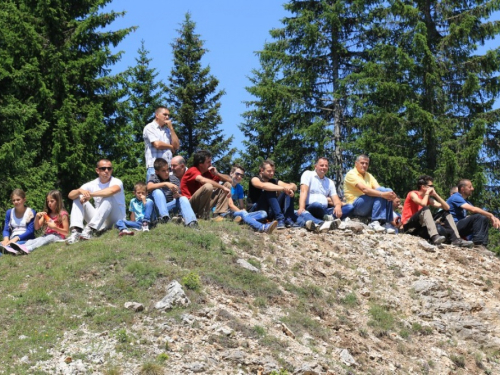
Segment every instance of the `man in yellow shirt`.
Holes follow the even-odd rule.
[[[393,212],[392,201],[395,199],[396,195],[391,189],[380,186],[375,178],[371,174],[367,172],[369,165],[369,157],[363,154],[358,156],[355,163],[355,167],[346,174],[344,185],[344,194],[346,199],[346,203],[353,204],[353,211],[350,215],[371,218],[372,223],[368,226],[378,232],[386,231],[389,233],[394,233],[393,229],[387,229],[383,226],[393,221]]]

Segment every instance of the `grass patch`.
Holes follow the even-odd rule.
[[[387,334],[389,330],[393,328],[395,321],[393,316],[385,307],[378,305],[374,305],[369,309],[369,313],[372,319],[368,323],[369,326],[373,327],[374,333],[378,336],[382,336]]]
[[[354,308],[355,307],[359,304],[359,302],[355,294],[354,293],[350,293],[340,299],[340,303],[348,307]]]
[[[173,280],[183,281],[191,296],[197,297],[198,285],[216,285],[237,296],[252,295],[262,305],[281,296],[277,283],[260,274],[253,273],[238,266],[233,251],[220,240],[229,233],[241,233],[249,241],[262,241],[250,231],[240,229],[236,223],[218,223],[200,222],[202,231],[196,232],[182,226],[162,225],[151,231],[120,239],[116,230],[112,230],[95,239],[68,246],[63,243],[53,243],[25,257],[1,256],[0,264],[0,337],[4,350],[0,351],[0,362],[5,373],[27,374],[30,365],[20,364],[14,360],[21,353],[30,353],[30,363],[50,359],[46,351],[39,348],[56,347],[66,331],[76,331],[83,323],[89,331],[98,332],[109,330],[118,339],[117,350],[123,353],[125,358],[129,357],[145,359],[139,345],[130,345],[133,319],[136,313],[123,307],[124,303],[130,301],[140,302],[147,306],[160,300],[165,294],[165,286]],[[153,309],[142,313],[154,317],[159,314],[170,318],[197,308],[195,298],[191,298],[194,303],[186,310],[161,313]],[[110,374],[121,373],[120,367],[109,367],[102,370]],[[157,358],[151,358],[148,362],[155,363]]]

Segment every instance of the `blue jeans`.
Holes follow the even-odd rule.
[[[145,206],[144,215],[144,216],[141,223],[135,221],[123,220],[118,220],[115,225],[120,231],[127,228],[140,229],[142,228],[142,222],[148,222],[148,224],[151,220],[152,214],[153,216],[154,203],[151,199],[147,199]]]
[[[266,212],[262,210],[256,211],[249,213],[245,210],[241,210],[241,211],[234,212],[233,216],[238,216],[242,217],[243,221],[254,229],[258,231],[261,231],[264,225],[263,223],[259,222],[259,220],[262,220],[267,218],[267,214]]]
[[[146,183],[147,183],[151,174],[155,174],[155,171],[154,167],[149,167],[148,169],[147,167],[146,178]]]
[[[306,210],[312,215],[317,218],[322,219],[326,215],[331,215],[335,217],[334,211],[334,207],[330,207],[326,208],[318,202],[314,202],[306,206]],[[343,206],[342,207],[342,219],[344,219],[350,215],[354,208],[352,204],[348,204]]]
[[[270,219],[274,219],[280,222],[285,221],[285,219],[290,218],[295,222],[298,219],[294,212],[293,202],[293,198],[283,193],[281,193],[277,198],[276,192],[270,191],[262,191],[258,201],[254,204],[252,208],[252,212],[258,210],[262,210],[266,211]]]
[[[165,195],[161,189],[155,189],[151,194],[158,211],[160,217],[170,217],[168,212],[172,211],[175,213],[180,213],[182,216],[186,225],[196,220],[196,216],[193,211],[190,204],[188,199],[186,197],[182,196],[171,201],[167,203]]]
[[[325,221],[321,219],[321,220],[312,215],[309,211],[305,210],[301,215],[298,215],[296,222],[298,224],[302,227],[305,227],[306,222],[310,220],[311,220],[317,225],[322,225],[324,222]]]
[[[366,195],[362,195],[353,202],[353,206],[352,215],[356,216],[365,217],[371,217],[372,222],[376,220],[390,223],[393,219],[393,202],[380,197],[374,197]],[[380,187],[375,190],[383,192],[393,192],[388,188]]]

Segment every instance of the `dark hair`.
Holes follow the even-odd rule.
[[[275,164],[273,160],[269,159],[265,159],[267,160],[262,161],[262,163],[261,163],[259,168],[262,170],[266,168],[265,167],[266,165],[270,165],[271,167],[275,168]]]
[[[155,115],[159,113],[160,111],[160,110],[164,109],[168,110],[168,108],[164,106],[158,106],[155,110]]]
[[[419,190],[421,186],[427,185],[429,183],[427,182],[433,181],[433,178],[431,176],[427,175],[423,175],[419,177],[417,183],[417,190]]]
[[[48,213],[56,214],[57,215],[57,219],[55,221],[60,224],[62,223],[62,219],[61,212],[64,208],[64,205],[62,195],[60,191],[58,190],[52,190],[47,194],[44,207],[44,211]],[[50,198],[49,197],[55,200],[56,202],[56,207],[55,212],[51,212],[48,205],[47,198]]]
[[[236,170],[237,169],[241,169],[244,173],[245,171],[245,170],[242,166],[238,164],[234,164],[231,169],[230,174],[233,174]]]
[[[111,163],[111,161],[107,159],[100,159],[96,164],[96,168],[99,168],[99,163],[102,162],[107,162]]]
[[[21,189],[14,189],[10,196],[11,200],[14,196],[18,196],[25,200],[26,196],[25,192]]]
[[[154,162],[154,167],[155,171],[157,171],[164,167],[164,166],[168,166],[168,162],[164,159],[162,158],[156,158]]]
[[[459,190],[457,186],[454,186],[450,188],[450,195],[451,195],[458,191]]]
[[[317,164],[320,160],[324,160],[329,163],[329,159],[327,157],[323,156],[319,157],[318,158],[316,161]]]
[[[461,192],[462,188],[466,186],[468,182],[472,182],[468,179],[461,179],[457,184],[458,192]]]
[[[134,189],[133,191],[135,192],[140,188],[144,189],[147,193],[147,187],[146,183],[145,183],[141,181],[136,183],[135,182]]]
[[[212,158],[212,155],[210,151],[206,150],[199,150],[193,154],[193,164],[196,168],[199,165],[204,163],[207,159]]]

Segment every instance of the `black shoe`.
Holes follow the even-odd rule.
[[[198,231],[200,231],[200,229],[197,221],[193,221],[191,222],[187,225],[186,226],[191,229]]]
[[[161,217],[158,221],[158,224],[167,224],[169,222],[170,218],[169,216],[165,216]]]
[[[467,241],[460,238],[457,239],[451,242],[452,245],[459,247],[466,247],[470,248],[474,245],[472,241]]]
[[[443,243],[446,239],[444,236],[436,235],[434,235],[431,239],[431,243],[434,245],[439,245]]]

